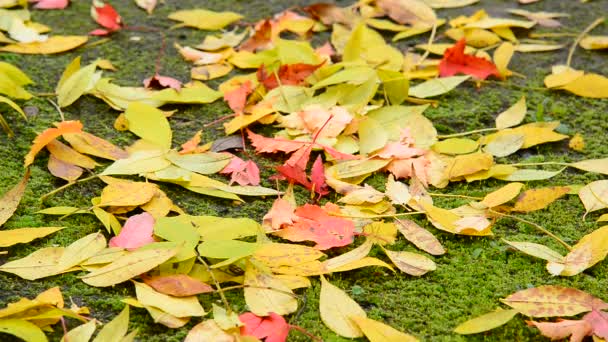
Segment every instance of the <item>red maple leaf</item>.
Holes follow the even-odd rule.
[[[464,53],[466,45],[465,39],[460,39],[453,47],[446,50],[442,59],[439,65],[439,71],[440,77],[452,76],[460,73],[473,76],[478,79],[485,79],[491,75],[500,76],[500,75],[495,64],[485,59]]]
[[[89,33],[92,35],[106,35],[113,32],[120,30],[122,26],[122,20],[120,16],[117,12],[111,5],[104,2],[100,0],[93,0],[91,11],[91,15],[94,20],[100,25],[106,29],[97,29]]]
[[[241,114],[246,106],[247,96],[253,92],[251,81],[248,80],[242,84],[237,88],[233,90],[229,91],[224,94],[224,99],[228,104],[231,109],[237,114]]]
[[[348,245],[352,243],[355,235],[355,227],[353,221],[338,217],[329,215],[321,206],[307,204],[296,209],[295,213],[297,216],[296,222],[292,225],[286,228],[276,232],[274,234],[280,237],[294,242],[307,241],[313,241],[318,244],[313,248],[324,250],[335,247],[340,247]],[[335,208],[332,207],[330,211],[335,212]]]
[[[282,316],[272,312],[266,317],[260,317],[250,312],[248,312],[239,316],[239,320],[245,325],[241,329],[241,335],[255,337],[259,339],[265,338],[265,342],[285,342],[289,333],[290,326]]]
[[[324,64],[324,62],[316,65],[301,63],[281,65],[277,73],[279,77],[278,81],[275,74],[267,74],[264,64],[260,66],[257,72],[257,79],[263,84],[267,90],[271,90],[279,86],[279,84],[284,85],[298,85],[303,84],[305,79],[316,70]]]
[[[220,173],[225,174],[231,174],[231,179],[230,184],[235,182],[242,186],[251,185],[259,186],[260,180],[259,169],[256,163],[251,160],[245,161],[238,157],[234,156],[229,163]]]

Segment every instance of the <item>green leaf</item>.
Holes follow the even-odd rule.
[[[104,326],[93,341],[94,342],[111,342],[118,341],[126,335],[128,329],[129,321],[129,305],[126,305],[119,315],[118,315],[111,321]]]
[[[384,128],[378,121],[371,117],[365,117],[359,124],[358,134],[359,136],[360,154],[366,155],[372,152],[380,149],[384,147],[388,142],[388,135]]]
[[[56,90],[58,98],[58,105],[61,107],[66,107],[74,102],[87,91],[93,88],[96,82],[102,74],[98,74],[99,77],[95,77],[96,63],[93,63],[73,73],[62,83],[58,86]],[[68,68],[72,65],[70,64]]]
[[[201,236],[200,235],[192,224],[186,219],[176,219],[176,217],[162,217],[157,220],[154,226],[154,234],[159,237],[165,240],[178,243],[182,246],[172,260],[175,261],[182,261],[196,256],[194,249],[199,242]],[[179,216],[178,217],[183,218],[183,216]]]
[[[409,91],[409,95],[414,97],[421,98],[425,98],[432,97],[444,94],[452,90],[465,81],[471,77],[469,76],[450,76],[452,77],[438,78],[432,79],[412,87],[410,87]]]
[[[218,172],[224,168],[229,163],[232,158],[231,154],[223,153],[206,152],[195,154],[187,154],[183,155],[171,150],[166,156],[169,161],[175,165],[187,170],[201,174],[213,174]]]
[[[551,178],[562,172],[565,168],[565,167],[557,171],[550,171],[531,169],[519,169],[512,173],[508,175],[497,175],[493,177],[495,178],[507,181],[528,181],[543,180]]]
[[[215,101],[224,95],[220,92],[212,89],[200,82],[194,81],[191,86],[183,87],[179,92],[172,88],[168,88],[157,92],[152,95],[151,100],[161,101],[167,103],[196,104],[207,104]]]

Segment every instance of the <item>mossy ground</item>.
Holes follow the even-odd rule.
[[[509,250],[500,238],[544,243],[561,251],[560,246],[531,227],[505,218],[495,225],[493,238],[458,237],[438,231],[422,220],[418,222],[433,232],[447,249],[447,255],[433,258],[438,266],[437,270],[418,278],[377,268],[367,268],[331,276],[331,281],[348,292],[374,318],[411,333],[423,340],[444,341],[523,341],[541,339],[536,330],[529,328],[520,317],[489,333],[465,337],[451,333],[454,326],[469,318],[490,311],[499,306],[499,299],[519,290],[534,286],[553,284],[575,287],[607,300],[608,262],[603,262],[576,277],[553,278],[546,272],[543,262]],[[533,121],[538,106],[542,104],[545,119],[562,120],[564,133],[582,133],[587,145],[585,152],[575,152],[567,148],[567,142],[548,144],[526,150],[509,159],[532,162],[545,161],[570,161],[607,156],[608,101],[586,99],[559,92],[542,90],[542,80],[552,65],[566,62],[567,49],[556,52],[515,55],[510,68],[525,75],[525,79],[515,77],[504,83],[485,84],[479,90],[469,83],[442,97],[439,107],[429,109],[425,114],[432,119],[442,134],[491,127],[495,116],[523,95],[527,96],[530,110],[527,121]],[[108,43],[55,56],[22,56],[1,53],[0,60],[16,64],[37,82],[32,91],[52,92],[65,65],[76,56],[82,55],[85,62],[98,58],[109,58],[119,69],[116,73],[106,72],[120,85],[137,85],[152,73],[160,41],[155,33],[125,31],[114,35]],[[32,167],[32,177],[18,211],[4,228],[51,226],[63,225],[68,228],[47,238],[10,248],[8,255],[0,255],[0,263],[23,257],[39,248],[56,245],[65,246],[80,237],[103,228],[92,215],[74,215],[61,222],[34,212],[46,207],[62,205],[86,207],[103,186],[99,180],[72,187],[42,202],[40,196],[63,184],[46,170],[46,158],[43,152]],[[162,62],[162,73],[185,80],[189,78],[189,67],[171,46],[174,41],[184,45],[200,43],[206,32],[189,29],[168,30],[173,23],[165,18],[171,11],[202,6],[216,10],[230,10],[243,13],[250,22],[295,5],[296,1],[264,0],[210,1],[176,0],[160,6],[150,18],[130,1],[113,1],[128,25],[167,28],[168,46]],[[0,272],[0,307],[23,296],[32,297],[49,287],[60,286],[67,300],[90,307],[93,317],[106,321],[117,314],[124,305],[120,299],[134,295],[133,286],[127,283],[108,288],[92,288],[78,279],[78,272],[31,282]],[[36,98],[22,104],[39,109],[26,123],[3,106],[2,111],[16,133],[15,139],[0,136],[0,193],[5,192],[23,176],[22,161],[34,136],[59,119],[58,112],[43,98]],[[584,209],[576,196],[567,196],[545,210],[521,216],[540,224],[572,243],[599,226],[594,221],[598,215],[589,215],[586,221],[582,219]],[[273,200],[249,198],[243,205],[194,194],[175,186],[162,185],[172,199],[189,213],[228,216],[246,216],[261,219]],[[113,130],[113,122],[118,113],[97,99],[86,96],[64,110],[66,118],[81,120],[88,131],[122,145],[128,144],[135,137]],[[34,11],[34,19],[52,27],[55,34],[85,34],[96,27],[89,15],[90,1],[74,1],[66,11]],[[204,106],[175,106],[179,111],[171,119],[175,143],[182,143],[206,123],[228,113],[228,108],[220,102]],[[542,1],[525,9],[565,12],[571,14],[561,31],[579,32],[607,8],[608,1],[600,0],[585,3],[565,1]],[[319,282],[314,280],[312,288],[299,292],[303,299],[300,312],[290,317],[290,323],[299,325],[328,341],[343,341],[321,323],[318,312]],[[138,328],[140,341],[180,341],[198,320],[194,319],[185,328],[174,330],[155,324],[145,310],[133,309],[131,321],[132,328]],[[573,67],[608,75],[607,52],[590,52],[579,49],[575,55]],[[515,1],[484,0],[476,6],[439,12],[441,17],[454,17],[459,14],[470,14],[482,7],[492,14],[506,16],[503,9],[517,6]],[[452,184],[441,192],[480,196],[503,185],[499,180],[469,183]],[[549,181],[528,183],[528,187],[587,183],[602,177],[571,170],[567,170]],[[241,292],[233,291],[227,297],[238,312],[246,310]],[[463,204],[464,200],[437,198],[438,205],[449,208]],[[222,136],[222,130],[204,129],[204,137],[207,141]],[[206,309],[220,299],[213,296],[200,296]],[[400,240],[392,250],[415,250],[410,244]],[[271,164],[279,161],[264,162],[263,179],[272,174]],[[422,42],[426,37],[399,43],[401,49]],[[384,176],[375,176],[369,182],[381,189]],[[294,341],[305,341],[304,337],[295,331],[289,338]],[[596,28],[597,34],[608,34],[608,24]],[[61,338],[61,329],[56,327],[52,340]],[[379,250],[373,250],[378,257],[385,258]],[[337,255],[346,250],[331,251]],[[77,322],[68,321],[72,328]]]

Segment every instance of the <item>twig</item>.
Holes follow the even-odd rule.
[[[435,22],[434,21],[430,37],[428,42],[428,46],[431,46],[435,38],[437,26],[437,23]],[[430,53],[430,49],[427,49],[421,57],[417,63],[416,66],[420,66],[425,59],[427,58]]]
[[[324,341],[320,338],[307,331],[307,330],[299,326],[289,324],[289,328],[292,329],[296,330],[302,333],[314,341],[321,342],[323,342]]]
[[[535,223],[513,215],[507,214],[502,213],[491,209],[488,209],[489,212],[498,216],[510,218],[515,220],[532,226],[538,230],[551,237],[568,249],[569,251],[572,250],[572,247],[557,236],[543,227]]]
[[[569,68],[570,67],[573,55],[575,51],[577,46],[587,33],[588,33],[592,30],[597,26],[601,24],[605,19],[604,17],[600,17],[593,22],[579,34],[573,43],[570,49],[567,60],[566,64]]]

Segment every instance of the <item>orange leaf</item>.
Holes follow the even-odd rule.
[[[269,223],[272,228],[276,230],[280,229],[282,225],[286,224],[289,225],[293,223],[297,219],[297,215],[293,214],[295,209],[290,202],[282,198],[277,198],[274,202],[270,210],[263,218],[264,222]]]
[[[247,80],[237,88],[233,90],[229,91],[224,94],[224,99],[228,104],[231,109],[237,114],[242,114],[246,104],[247,96],[253,92],[251,81]]]
[[[446,50],[442,59],[439,65],[439,72],[441,77],[453,76],[460,73],[473,76],[478,79],[485,79],[489,76],[494,75],[500,78],[500,74],[495,64],[482,58],[465,54],[464,52],[466,45],[465,39],[460,39],[453,47]]]
[[[32,164],[37,153],[48,144],[55,139],[60,136],[67,133],[81,133],[83,126],[80,121],[63,121],[62,123],[56,124],[57,128],[51,128],[47,129],[35,138],[29,152],[25,157],[25,161],[24,166],[27,167]]]
[[[558,322],[545,322],[527,321],[528,325],[534,326],[540,330],[541,334],[553,340],[561,340],[571,335],[570,342],[578,342],[582,341],[584,337],[590,335],[592,331],[592,327],[590,323],[584,320],[563,320]]]

